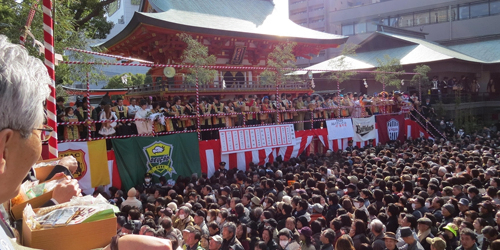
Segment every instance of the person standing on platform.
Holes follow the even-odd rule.
[[[293,120],[300,121],[294,125],[297,131],[300,130],[304,130],[304,125],[303,120],[304,122],[304,117],[305,113],[302,111],[298,111],[297,114],[298,115],[294,117],[295,119]],[[303,102],[303,97],[299,95],[297,99],[297,100],[296,104],[294,108],[297,110],[305,109],[304,100]]]
[[[229,115],[225,117],[225,124],[227,127],[231,127],[235,126],[235,119],[234,115]],[[227,101],[226,112],[229,113],[234,113],[236,112],[234,106],[234,104],[231,100]]]
[[[191,116],[196,115],[195,102],[196,102],[195,98],[190,98],[188,104],[186,105],[184,110],[184,114],[187,115]],[[185,126],[187,130],[196,130],[196,118],[188,118],[185,122]]]
[[[172,109],[170,102],[166,101],[164,101],[160,103],[160,105],[163,109],[163,114],[166,119],[165,120],[165,124],[166,130],[167,132],[171,132],[175,130],[174,126],[173,119],[171,119],[175,114]]]
[[[88,119],[88,100],[86,96],[85,98],[83,98],[81,103],[77,104],[77,107],[75,111],[75,114],[80,122],[89,120]],[[88,126],[87,124],[83,124],[81,125],[80,126],[80,138],[87,138],[88,136]],[[93,106],[90,106],[91,111],[90,112],[90,121],[100,120],[99,119],[98,114],[96,110]],[[95,138],[96,124],[94,123],[92,124],[91,125],[91,136]]]
[[[136,112],[140,109],[140,107],[136,105],[136,100],[135,98],[131,98],[130,101],[130,105],[128,108],[128,113],[127,115],[129,119],[134,119],[135,117]],[[137,128],[135,122],[132,122],[131,124],[132,132],[133,134],[137,134]]]
[[[224,104],[220,102],[220,98],[218,97],[214,97],[212,106],[212,110],[211,113],[214,114],[221,114],[226,113]],[[213,116],[212,119],[212,124],[213,128],[221,128],[225,127],[225,116]],[[211,138],[214,139],[219,139],[219,131],[215,129],[212,133]]]
[[[310,130],[312,125],[311,124],[310,119],[311,121],[311,111],[306,111],[304,114],[304,130]],[[311,104],[311,97],[307,94],[305,94],[303,100],[304,98],[304,105],[305,109],[309,109],[309,105]]]
[[[128,119],[128,112],[129,108],[128,107],[123,105],[123,99],[118,97],[117,102],[117,106],[113,107],[112,109],[115,113],[118,119]],[[130,122],[119,122],[117,123],[116,132],[117,136],[130,135],[133,133],[132,128],[132,123]]]
[[[201,97],[201,102],[199,106],[200,112],[200,128],[203,129],[208,129],[212,128],[212,117],[208,116],[202,116],[205,115],[211,114],[212,110],[212,104],[208,103],[206,97]],[[212,131],[202,131],[201,134],[201,139],[204,140],[210,140],[212,139],[211,135]]]
[[[151,110],[148,107],[147,101],[142,99],[139,104],[140,105],[140,109],[136,112],[135,117],[137,119],[143,119],[140,121],[136,121],[136,125],[138,133],[139,134],[151,134],[153,130],[153,124],[151,120],[149,120],[149,115],[151,114]]]
[[[172,106],[172,110],[175,114],[175,116],[180,116],[184,114],[184,109],[186,109],[182,106],[181,105],[181,98],[177,96],[175,97],[174,98],[174,105]],[[179,118],[175,118],[177,119],[173,119],[173,121],[174,127],[176,131],[183,131],[184,129],[184,121],[183,121]]]
[[[264,111],[268,112],[273,111],[272,106],[269,102],[269,99],[266,95],[263,99],[263,103],[261,106],[262,111]],[[272,113],[262,113],[261,115],[261,119],[262,123],[266,124],[271,122],[271,119]]]
[[[253,95],[249,95],[249,99],[247,103],[245,104],[247,108],[248,107],[249,107],[247,112],[254,112],[254,108],[258,107],[257,106],[257,104],[255,100],[255,96]],[[252,125],[256,124],[256,114],[250,113],[251,114],[246,114],[246,125]]]
[[[244,112],[245,110],[245,103],[243,99],[244,99],[242,95],[240,95],[239,97],[238,95],[238,100],[235,104],[235,111],[239,113]],[[243,115],[241,114],[237,117],[236,121],[236,125],[239,126],[243,125]]]
[[[79,134],[79,125],[65,125],[64,128],[64,137],[60,139],[69,140],[75,140],[80,139]],[[64,122],[76,122],[79,120],[78,119],[74,113],[74,111],[72,107],[67,107],[65,110],[65,116],[63,116],[61,120]]]

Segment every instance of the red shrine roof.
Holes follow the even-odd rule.
[[[287,0],[275,0],[276,4],[269,0],[211,0],[207,1],[193,0],[142,0],[141,9],[157,13],[136,12],[127,26],[118,34],[100,45],[109,49],[108,53],[134,55],[133,49],[138,50],[133,44],[142,45],[141,53],[135,53],[136,57],[145,52],[144,41],[150,39],[158,39],[157,35],[163,33],[168,34],[185,32],[205,37],[218,36],[219,42],[221,37],[236,38],[240,41],[252,40],[275,41],[293,41],[306,48],[295,50],[297,56],[309,56],[309,54],[316,54],[322,49],[338,47],[346,41],[348,37],[326,33],[303,27],[295,23],[288,18],[288,9],[279,7]],[[163,41],[168,42],[173,41],[167,37]]]

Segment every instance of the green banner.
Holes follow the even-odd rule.
[[[168,183],[173,184],[177,180],[178,176],[186,177],[196,173],[201,177],[201,170],[198,141],[196,133],[185,133],[154,137],[135,137],[124,139],[112,139],[118,169],[122,183],[122,187],[127,190],[144,182],[144,177],[145,173],[151,173],[154,177],[155,184],[158,180],[162,175],[166,178]]]

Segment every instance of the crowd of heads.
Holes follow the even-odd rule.
[[[354,147],[350,150],[304,155],[284,161],[278,156],[275,162],[259,166],[250,162],[247,172],[229,167],[223,162],[212,176],[179,177],[173,186],[167,184],[165,178],[160,178],[156,184],[148,174],[143,184],[136,187],[126,197],[121,190],[112,189],[114,203],[122,208],[118,218],[119,233],[142,234],[171,239],[175,246],[200,247],[207,249],[320,249],[389,249],[418,246],[430,250],[451,250],[459,247],[468,250],[475,246],[479,249],[498,249],[500,218],[500,184],[499,149],[495,146],[497,138],[487,139],[474,138],[451,143],[419,139],[383,146],[359,148]]]

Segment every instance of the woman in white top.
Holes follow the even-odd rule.
[[[147,101],[145,100],[140,100],[139,105],[140,107],[138,111],[136,112],[135,119],[147,119],[143,121],[136,121],[136,125],[138,133],[139,134],[151,134],[153,129],[153,123],[152,121],[148,119],[148,113],[151,113],[150,109],[147,109]]]
[[[103,122],[101,128],[98,133],[106,137],[107,136],[111,136],[115,134],[116,132],[114,128],[116,127],[116,122]],[[103,110],[100,115],[100,121],[110,121],[117,120],[116,113],[111,111],[111,106],[109,105],[105,105]]]

